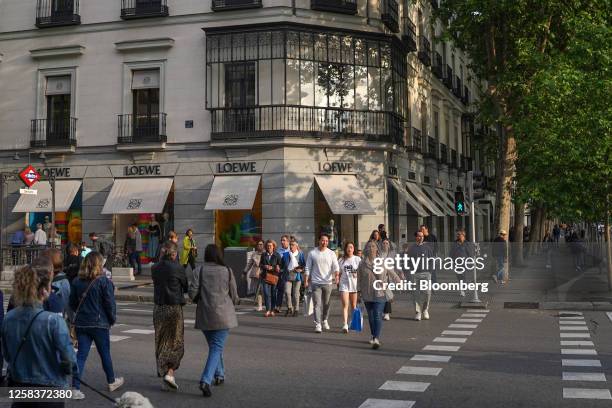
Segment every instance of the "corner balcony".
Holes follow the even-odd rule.
[[[403,146],[403,119],[393,112],[383,111],[361,111],[338,108],[328,108],[292,105],[269,105],[240,108],[210,108],[212,125],[211,139],[213,143],[238,142],[264,142],[273,139],[296,138],[309,138],[317,140],[337,140],[352,139],[372,142],[391,143]]]
[[[357,0],[311,0],[311,8],[312,10],[332,12],[353,15],[357,14]]]
[[[221,11],[241,9],[260,8],[262,7],[262,0],[212,0],[212,5],[211,7],[213,11]]]
[[[160,113],[158,114],[146,114],[142,115],[126,114],[118,115],[118,137],[117,141],[119,150],[135,150],[130,147],[138,148],[144,146],[152,148],[164,148],[167,141],[166,130],[166,125],[167,113]]]
[[[30,147],[36,149],[51,149],[61,151],[74,151],[76,146],[76,130],[77,118],[68,117],[56,119],[35,119],[31,120],[31,132]]]
[[[167,4],[167,0],[122,0],[121,11],[121,18],[125,20],[142,18],[163,17],[167,17],[169,14],[169,10]]]
[[[39,28],[44,28],[64,26],[75,25],[81,24],[81,18],[79,14],[79,0],[37,0],[36,17],[35,25]]]
[[[381,4],[381,20],[387,27],[391,32],[395,33],[399,32],[399,9],[398,4],[396,0],[382,0],[380,4]]]

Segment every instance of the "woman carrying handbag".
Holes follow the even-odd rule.
[[[254,293],[254,298],[256,305],[256,311],[261,312],[263,309],[263,296],[262,292],[263,290],[260,278],[260,267],[261,257],[264,251],[264,242],[260,240],[257,242],[255,250],[251,253],[246,266],[243,272],[244,275],[247,280],[247,293],[249,296]]]
[[[287,299],[287,310],[285,316],[290,316],[294,317],[298,315],[299,311],[300,289],[302,281],[302,275],[306,263],[304,255],[299,248],[298,241],[292,240],[289,246],[289,250],[283,254],[282,262],[283,270],[282,279],[284,283],[284,292]]]
[[[282,261],[276,250],[276,244],[274,240],[267,240],[265,244],[265,252],[262,254],[260,264],[260,278],[262,281],[265,305],[266,309],[265,317],[275,316],[274,309],[276,306],[276,286],[279,280]]]

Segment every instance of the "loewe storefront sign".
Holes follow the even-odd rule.
[[[217,163],[215,168],[216,172],[220,174],[227,173],[257,173],[257,162],[253,161],[251,162],[229,162]]]
[[[157,176],[161,175],[161,165],[134,165],[130,166],[124,166],[124,176]]]
[[[321,173],[354,173],[353,167],[353,163],[349,162],[319,162],[318,167],[318,171]]]
[[[56,178],[71,178],[71,167],[59,167],[57,168],[41,168],[37,170],[41,175],[43,179]]]

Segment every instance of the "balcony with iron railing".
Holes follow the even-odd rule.
[[[122,0],[121,7],[121,19],[134,19],[156,17],[167,17],[169,14],[169,9],[167,5],[167,0]]]
[[[402,19],[403,29],[402,36],[402,40],[409,53],[417,50],[416,35],[416,26],[409,17],[405,16]]]
[[[81,24],[81,20],[79,12],[79,0],[37,0],[36,17],[35,25],[39,28],[55,27]]]
[[[420,35],[419,38],[419,43],[418,58],[425,66],[429,67],[431,64],[431,46],[429,41],[426,36]]]
[[[466,86],[464,86],[464,92],[461,99],[464,105],[469,105],[471,101],[470,100],[470,92],[468,87]]]
[[[408,151],[419,153],[422,153],[423,142],[421,130],[413,127],[411,129],[411,133],[410,142],[408,147]]]
[[[395,33],[399,32],[399,9],[398,4],[396,0],[381,0],[381,20],[387,27],[390,31]]]
[[[438,141],[434,138],[428,135],[427,140],[427,147],[425,155],[425,157],[437,160],[439,155],[438,153],[439,149],[439,145]]]
[[[444,69],[442,55],[436,51],[433,55],[432,65],[431,69],[434,74],[438,79],[442,81],[444,78]]]
[[[446,70],[445,70],[443,82],[448,89],[451,90],[453,89],[453,72],[452,68],[448,65],[446,65]]]
[[[211,137],[213,142],[261,141],[277,138],[289,138],[294,137],[323,139],[353,139],[377,142],[391,143],[403,146],[404,135],[403,120],[393,112],[381,111],[361,111],[338,108],[328,108],[293,105],[271,105],[240,108],[210,108],[212,125]]]
[[[42,119],[35,119],[31,120],[31,136],[30,145],[32,148],[61,147],[76,147],[76,128],[77,118],[67,117],[64,118]]]
[[[260,8],[262,7],[262,0],[212,0],[212,4],[211,7],[213,11],[220,11],[241,9]]]
[[[166,128],[167,113],[159,113],[157,114],[146,114],[142,115],[126,114],[118,115],[118,144],[136,144],[143,143],[152,144],[167,143]]]
[[[453,89],[452,89],[454,96],[461,100],[462,98],[462,93],[463,87],[462,82],[459,76],[456,76],[455,79]]]
[[[351,14],[352,15],[357,14],[357,0],[311,0],[311,9],[320,11],[324,11],[347,14]]]
[[[451,149],[450,154],[450,160],[451,168],[456,169],[457,169],[459,164],[458,161],[458,155],[456,150],[455,149]]]
[[[448,148],[446,144],[441,143],[440,146],[440,155],[438,159],[439,163],[444,164],[448,164]]]

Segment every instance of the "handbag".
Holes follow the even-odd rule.
[[[76,327],[75,322],[79,311],[90,289],[93,285],[98,279],[97,277],[90,283],[83,295],[78,305],[71,322],[70,321],[69,330],[70,337],[75,347],[78,345],[76,333]]]
[[[272,272],[267,272],[264,279],[265,283],[269,284],[273,286],[277,285],[280,277]]]
[[[359,306],[354,309],[353,309],[351,322],[349,328],[349,329],[357,332],[361,332],[363,329],[363,315],[360,307]]]

